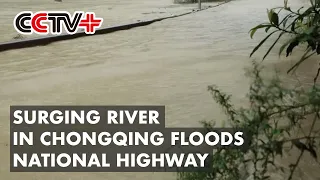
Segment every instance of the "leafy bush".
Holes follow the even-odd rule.
[[[253,69],[248,73],[252,79],[248,95],[248,99],[250,103],[249,107],[236,109],[230,101],[231,96],[222,92],[215,86],[210,86],[209,89],[214,99],[222,108],[227,116],[231,127],[247,129],[252,137],[248,151],[237,150],[233,149],[218,149],[214,154],[212,158],[213,165],[211,172],[182,172],[178,173],[178,179],[183,180],[235,180],[246,179],[250,177],[255,180],[261,180],[270,179],[270,172],[271,168],[275,168],[279,169],[289,176],[286,179],[291,180],[303,154],[307,152],[317,159],[316,147],[320,146],[315,143],[320,138],[319,133],[315,129],[315,124],[320,118],[320,88],[316,84],[308,89],[302,87],[298,88],[291,88],[287,86],[276,76],[269,81],[261,76],[262,68],[254,63]],[[251,56],[265,43],[267,39],[278,32],[279,34],[275,41],[267,51],[263,58],[265,59],[284,34],[290,35],[290,39],[282,45],[279,51],[279,56],[286,48],[286,56],[290,56],[294,48],[300,45],[306,44],[307,48],[301,59],[288,70],[288,73],[294,70],[309,57],[316,54],[320,54],[320,35],[319,31],[320,19],[320,0],[310,0],[310,6],[303,13],[301,8],[296,11],[287,6],[289,0],[285,0],[284,7],[274,8],[268,11],[268,16],[269,22],[258,25],[250,30],[251,39],[256,31],[263,28],[268,35],[255,47],[250,55]],[[275,163],[276,158],[282,158],[284,149],[292,150],[294,147],[300,152],[295,163],[289,165],[288,171]],[[204,126],[209,129],[214,128],[214,122],[202,122]],[[315,83],[320,72],[320,67],[314,80]],[[310,128],[303,127],[304,124],[310,124]],[[284,18],[280,19],[280,13],[284,13]],[[298,132],[305,132],[307,129],[307,132],[300,136]]]
[[[301,59],[288,70],[288,73],[294,70],[309,57],[315,54],[320,54],[320,28],[319,30],[320,22],[320,0],[310,0],[310,6],[303,13],[302,10],[306,8],[301,7],[297,11],[293,11],[288,5],[288,0],[285,0],[285,3],[283,7],[279,7],[268,10],[268,16],[269,22],[260,24],[250,30],[250,34],[251,38],[252,38],[256,31],[260,29],[264,28],[267,34],[272,28],[273,31],[271,32],[255,47],[250,55],[251,56],[264,44],[267,39],[278,32],[280,33],[273,44],[270,47],[262,59],[265,59],[270,52],[281,38],[286,34],[292,36],[287,42],[282,45],[279,51],[279,56],[286,47],[286,56],[290,55],[295,47],[303,44],[307,44],[307,47]],[[313,81],[316,82],[320,72],[320,67]],[[283,19],[279,21],[280,13],[285,15]]]
[[[274,163],[276,158],[282,156],[284,145],[292,144],[291,149],[295,147],[299,149],[301,153],[296,162],[290,166],[289,178],[290,180],[304,152],[309,152],[313,157],[317,158],[315,140],[320,137],[315,134],[314,125],[316,121],[320,119],[320,88],[314,85],[308,92],[302,88],[296,89],[289,88],[284,85],[276,75],[271,81],[261,77],[261,69],[258,65],[254,64],[254,69],[248,74],[253,78],[248,95],[248,98],[252,105],[246,108],[235,109],[230,100],[231,96],[224,93],[214,86],[210,86],[209,89],[214,99],[222,108],[227,116],[231,126],[235,128],[246,128],[252,137],[248,151],[244,152],[236,149],[219,149],[213,156],[213,164],[212,171],[208,173],[200,172],[191,173],[189,172],[180,172],[177,177],[182,180],[238,180],[250,176],[256,180],[264,180],[269,178],[268,172],[272,166],[286,171]],[[303,136],[296,136],[295,132],[302,130],[302,124],[311,119],[306,119],[309,115],[313,116],[312,125],[307,134]],[[214,127],[214,122],[202,122],[205,127],[209,129]]]

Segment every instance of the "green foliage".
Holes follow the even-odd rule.
[[[210,86],[209,89],[214,99],[222,108],[227,116],[231,127],[246,129],[252,137],[248,150],[244,151],[239,149],[218,149],[213,155],[212,159],[213,165],[210,172],[182,172],[178,173],[178,179],[183,180],[237,180],[250,178],[256,180],[263,180],[270,179],[271,173],[273,169],[280,170],[287,175],[288,180],[292,179],[297,166],[300,162],[301,158],[305,153],[309,153],[319,165],[316,148],[320,145],[315,143],[320,139],[319,131],[314,130],[316,122],[320,120],[320,88],[316,83],[308,89],[302,87],[298,88],[291,88],[283,84],[277,75],[270,80],[261,77],[262,68],[254,63],[253,70],[249,71],[248,75],[253,79],[247,96],[250,103],[249,107],[239,108],[235,108],[230,101],[232,97],[222,92],[215,86]],[[319,31],[320,21],[320,0],[310,0],[310,6],[303,11],[303,7],[294,12],[288,5],[288,0],[284,0],[284,7],[276,8],[267,11],[268,17],[268,22],[258,25],[250,30],[251,39],[259,29],[264,29],[267,36],[255,47],[250,55],[251,56],[273,35],[278,34],[276,39],[267,51],[263,58],[264,60],[274,47],[284,35],[289,35],[290,39],[285,42],[279,49],[279,57],[286,48],[286,56],[291,55],[294,49],[303,44],[308,45],[300,60],[289,69],[288,73],[294,70],[309,57],[315,54],[320,54],[320,35]],[[289,165],[288,170],[276,163],[276,159],[284,158],[283,155],[285,148],[289,151],[294,149],[300,152],[296,159],[295,163]],[[215,122],[202,122],[204,127],[210,130],[214,127]],[[320,73],[320,67],[314,80],[315,83]],[[310,127],[304,127],[307,123]]]
[[[261,68],[255,64],[253,70],[248,73],[253,80],[248,95],[248,99],[251,103],[249,107],[237,109],[231,104],[230,100],[231,96],[224,93],[214,86],[210,86],[209,89],[214,99],[222,108],[227,116],[231,127],[238,128],[245,128],[252,137],[248,151],[244,151],[239,149],[219,149],[214,153],[212,161],[213,163],[212,171],[207,173],[199,172],[190,173],[188,172],[180,172],[177,177],[181,180],[238,180],[244,178],[244,176],[250,176],[257,180],[269,179],[269,174],[270,168],[275,167],[279,169],[284,169],[274,163],[276,157],[281,158],[283,153],[284,146],[290,144],[301,151],[301,156],[305,152],[309,152],[316,160],[315,139],[319,138],[314,134],[314,127],[315,121],[320,119],[320,88],[315,86],[308,91],[301,88],[297,89],[289,88],[283,85],[277,76],[269,81],[261,77]],[[298,136],[297,132],[302,129],[302,123],[313,121],[308,133],[302,136]],[[291,179],[294,171],[301,158],[300,156],[296,163],[292,164],[288,173],[288,179]],[[203,122],[204,127],[210,129],[214,127],[214,122]],[[309,115],[315,117],[312,119],[305,119]]]
[[[274,30],[266,36],[253,50],[250,55],[251,56],[264,44],[266,40],[276,33],[280,33],[279,34],[275,41],[269,48],[263,58],[264,60],[270,52],[278,42],[281,37],[286,34],[290,35],[291,38],[281,46],[279,52],[279,56],[286,48],[286,57],[292,54],[293,49],[302,44],[307,44],[307,48],[305,51],[305,53],[298,62],[291,67],[288,71],[288,73],[294,70],[303,62],[312,55],[320,53],[320,34],[319,30],[320,22],[320,0],[310,0],[310,7],[307,8],[301,8],[296,11],[291,10],[291,8],[287,6],[288,0],[285,0],[284,7],[273,8],[273,9],[267,11],[268,17],[269,22],[261,24],[255,27],[250,30],[250,37],[252,38],[258,29],[263,29],[264,27],[266,34],[270,29]],[[281,21],[279,20],[282,13],[284,16]],[[318,73],[314,80],[317,81]],[[305,10],[302,12],[303,9]]]

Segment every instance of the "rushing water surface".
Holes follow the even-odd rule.
[[[185,127],[199,126],[199,120],[207,120],[214,119],[221,123],[224,117],[219,109],[212,99],[207,91],[207,86],[213,84],[219,85],[224,91],[233,94],[234,101],[238,104],[244,104],[243,99],[248,88],[248,81],[244,75],[243,69],[250,64],[249,54],[260,38],[251,40],[248,34],[248,30],[255,25],[266,20],[266,8],[282,5],[282,1],[276,0],[236,0],[215,8],[174,19],[167,20],[142,27],[110,34],[89,37],[54,43],[47,46],[8,51],[0,53],[0,114],[1,118],[0,125],[0,179],[13,180],[19,179],[30,180],[56,179],[71,180],[90,179],[95,180],[128,179],[147,180],[151,179],[155,180],[174,179],[174,173],[9,173],[9,106],[18,104],[53,105],[57,104],[72,105],[151,104],[166,105],[166,126]],[[25,10],[39,11],[43,10],[94,11],[99,16],[104,18],[104,26],[113,25],[188,11],[197,5],[173,5],[170,0],[107,0],[84,1],[64,0],[60,3],[49,0],[0,0],[1,5],[0,10],[0,41],[7,41],[17,34],[12,27],[12,21],[16,13]],[[276,53],[271,53],[268,62],[280,61]],[[301,179],[315,179],[319,176],[305,177]],[[285,63],[278,66],[289,67]],[[304,3],[297,0],[293,3]]]

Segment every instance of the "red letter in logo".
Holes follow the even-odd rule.
[[[47,13],[38,13],[34,15],[31,21],[31,25],[33,30],[38,34],[48,34],[48,25],[43,25],[42,26],[41,21],[43,21],[47,20]]]

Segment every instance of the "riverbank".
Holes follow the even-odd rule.
[[[79,10],[90,12],[95,12],[97,17],[100,17],[104,19],[103,27],[110,27],[125,24],[134,23],[140,21],[146,21],[158,18],[161,18],[177,14],[189,12],[198,7],[197,4],[179,5],[181,4],[173,4],[171,0],[149,1],[142,0],[134,1],[125,0],[120,2],[114,0],[102,2],[98,1],[90,3],[84,0],[77,1],[77,3],[70,1],[56,2],[52,0],[47,2],[38,0],[31,2],[20,2],[18,7],[16,2],[12,1],[4,3],[0,9],[3,18],[0,19],[1,26],[0,29],[0,42],[11,41],[15,37],[17,37],[17,33],[14,29],[13,24],[13,20],[16,14],[26,10],[35,12],[44,10],[63,10],[71,12]],[[206,6],[218,4],[219,3],[203,3],[204,8]],[[24,38],[30,38],[39,37],[39,35],[34,35],[30,36],[24,36]]]
[[[89,37],[85,32],[81,31],[76,33],[72,35],[65,33],[58,35],[53,35],[39,36],[35,38],[29,38],[25,39],[26,37],[20,34],[14,37],[14,39],[8,42],[0,43],[0,52],[16,49],[33,47],[40,46],[46,46],[54,42],[74,39],[84,37]],[[99,27],[93,35],[105,35],[107,34],[125,30],[129,30],[133,28],[141,27],[149,25],[158,22],[174,18],[178,18],[184,16],[210,9],[211,8],[216,8],[227,3],[228,2],[223,2],[218,4],[207,6],[203,6],[199,9],[193,9],[187,12],[176,14],[172,14],[169,16],[162,17],[149,20],[138,20],[138,22],[134,22],[127,24],[121,24],[116,26],[104,27]]]

